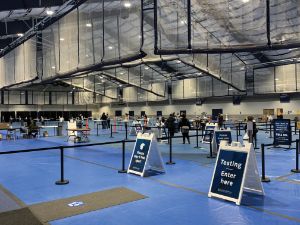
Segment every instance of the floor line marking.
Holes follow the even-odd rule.
[[[259,211],[264,213],[282,218],[292,221],[299,222],[300,224],[300,218],[293,217],[283,214],[279,213],[253,206],[245,204],[244,204],[241,206]],[[149,179],[157,182],[163,185],[165,185],[180,189],[190,191],[199,194],[203,196],[207,196],[208,194],[209,193],[202,192],[194,189],[179,185],[153,178],[150,177]]]
[[[117,171],[120,169],[113,167],[98,163],[85,160],[71,156],[67,155],[64,155],[64,157],[72,159],[86,163],[92,164],[98,166],[99,166],[110,169],[117,170]]]
[[[270,215],[278,217],[292,221],[299,222],[300,224],[300,218],[293,217],[283,214],[264,209],[249,205],[243,204],[242,206],[262,212],[267,214]],[[207,196],[207,193],[180,185],[175,184],[170,182],[168,182],[153,178],[154,177],[148,177],[147,179],[154,181],[163,185],[164,185],[180,189],[188,191],[199,194],[203,196]],[[99,166],[115,170],[119,170],[117,168],[111,167],[101,164],[92,162],[85,160],[80,159],[70,156],[65,156],[72,159],[81,161],[87,163],[93,164]],[[277,180],[280,181],[282,180]]]
[[[278,181],[283,180],[290,176],[294,174],[294,173],[291,172],[291,173],[285,175],[279,176],[276,178],[274,179]]]
[[[10,198],[14,201],[21,207],[25,207],[27,206],[24,202],[11,192],[7,189],[1,184],[0,185],[0,189]]]

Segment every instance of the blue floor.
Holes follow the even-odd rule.
[[[121,166],[121,144],[65,149],[65,178],[71,181],[68,185],[58,186],[54,184],[60,175],[59,151],[55,150],[8,155],[0,155],[0,184],[28,205],[122,186],[129,188],[149,197],[145,199],[51,222],[52,225],[141,225],[159,224],[164,225],[235,224],[247,225],[282,224],[300,224],[300,174],[291,174],[290,169],[295,168],[295,150],[273,149],[266,149],[266,174],[273,180],[269,183],[263,183],[265,193],[264,197],[251,194],[244,194],[241,206],[217,199],[207,197],[215,160],[207,158],[209,146],[201,143],[202,150],[194,148],[196,139],[192,137],[190,145],[183,145],[181,139],[174,139],[173,148],[175,165],[165,165],[166,174],[143,178],[134,175],[117,173]],[[34,139],[19,139],[15,141],[1,140],[0,145],[0,151],[6,151],[65,145],[73,145],[74,143],[66,141],[67,137],[53,137],[53,129],[48,130],[51,137]],[[111,139],[108,130],[101,130],[98,137],[94,129],[90,135],[91,143],[121,140],[125,137],[124,131],[118,130]],[[272,142],[267,133],[260,131],[258,137],[258,146]],[[164,161],[168,161],[169,146],[162,142],[158,148],[162,152]],[[126,167],[128,165],[134,143],[126,143]],[[260,150],[256,150],[259,169],[261,164]],[[236,140],[234,131],[232,137]],[[134,135],[128,138],[135,139]],[[292,137],[298,139],[298,135]]]

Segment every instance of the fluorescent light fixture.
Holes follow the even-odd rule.
[[[140,35],[138,35],[139,39],[141,39],[143,37]]]
[[[17,33],[18,38],[19,37],[23,37],[25,35],[22,33]]]
[[[150,67],[145,67],[145,70],[148,70],[149,68]]]
[[[98,93],[95,95],[99,96],[101,94]]]
[[[132,4],[128,1],[127,1],[125,2],[124,3],[124,7],[126,8],[130,8]]]
[[[230,91],[231,91],[234,89],[232,88],[227,89]]]
[[[50,16],[54,14],[54,11],[50,10],[48,10],[47,9],[46,14]]]
[[[92,27],[92,24],[91,23],[87,23],[86,26],[87,27]]]
[[[125,72],[120,72],[120,75],[123,75],[124,73]]]
[[[100,76],[100,79],[103,79],[103,76]]]
[[[248,0],[242,0],[242,2],[246,3],[250,1]]]
[[[275,81],[279,81],[278,77],[277,79],[276,77]]]
[[[60,38],[60,41],[64,41],[65,39],[64,38]]]
[[[119,87],[122,87],[122,84],[119,84]]]
[[[73,90],[75,90],[75,87],[73,87]]]
[[[178,65],[180,63],[182,62],[179,60],[177,60]]]
[[[108,49],[111,50],[113,49],[113,46],[108,46]]]
[[[53,66],[50,68],[54,69],[57,67]]]

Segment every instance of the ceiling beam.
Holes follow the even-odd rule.
[[[60,81],[62,82],[70,85],[77,88],[90,92],[98,94],[104,97],[110,98],[111,99],[115,100],[118,98],[112,97],[107,95],[102,93],[102,92],[91,90],[93,89],[88,88],[78,85],[74,84],[70,81],[71,82],[65,81]]]
[[[160,97],[165,97],[165,96],[155,92],[146,88],[144,88],[136,84],[128,82],[129,81],[121,79],[117,77],[115,77],[115,76],[103,71],[102,74],[107,77],[111,79],[115,80],[122,84],[125,84],[129,86],[135,87],[142,90],[153,94]]]
[[[8,11],[22,9],[29,9],[33,8],[50,7],[58,6],[62,5],[64,2],[64,0],[6,0],[5,3],[0,4],[0,11]]]
[[[213,74],[210,72],[201,68],[200,66],[194,63],[188,62],[184,60],[180,59],[183,63],[192,67],[199,70],[199,71],[208,75],[209,76],[210,76],[215,79],[221,81],[221,82],[230,86],[240,92],[246,92],[246,89],[242,89],[231,83],[232,82],[228,80],[223,78],[218,75]]]

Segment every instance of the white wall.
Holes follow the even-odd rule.
[[[223,109],[223,114],[233,115],[235,118],[239,117],[243,117],[246,115],[263,115],[263,109],[274,109],[275,113],[277,108],[283,108],[285,117],[288,118],[293,118],[296,114],[300,114],[300,99],[293,100],[291,99],[290,103],[280,103],[278,97],[276,100],[264,99],[264,100],[259,97],[256,97],[257,99],[246,100],[242,101],[240,105],[233,105],[232,101],[216,100],[213,102],[206,102],[200,106],[196,106],[195,104],[189,104],[155,105],[151,105],[147,106],[146,103],[141,106],[115,106],[111,107],[107,106],[100,107],[100,113],[107,112],[114,117],[115,110],[122,110],[123,115],[129,111],[135,111],[135,115],[140,115],[140,111],[145,111],[147,115],[151,116],[155,116],[157,111],[162,111],[164,116],[166,116],[173,112],[177,113],[181,110],[186,110],[189,117],[190,116],[200,115],[203,111],[211,115],[212,109]],[[288,114],[288,111],[292,111]]]
[[[99,106],[97,105],[87,105],[89,106],[81,105],[0,105],[0,111],[87,111],[92,111],[92,115],[96,118],[99,117]]]

